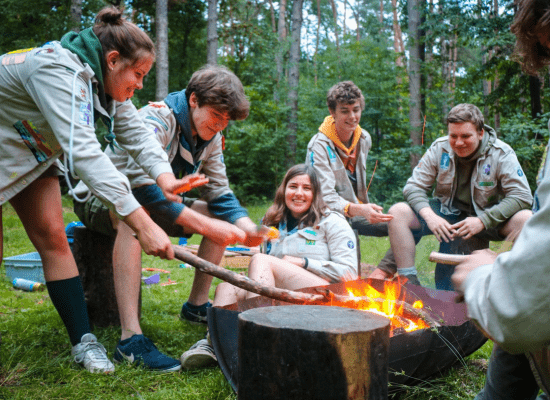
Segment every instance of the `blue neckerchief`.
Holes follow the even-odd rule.
[[[278,226],[279,234],[279,239],[277,240],[282,241],[287,236],[289,236],[297,232],[299,228],[299,224],[292,229],[292,230],[287,232],[287,224],[286,219],[285,221],[281,221]],[[268,255],[271,251],[271,243],[269,240],[266,245],[266,252]]]
[[[178,150],[176,156],[172,162],[172,168],[175,174],[183,171],[185,175],[191,174],[197,171],[201,162],[199,158],[202,151],[211,141],[203,141],[199,138],[196,147],[193,139],[189,111],[189,102],[184,89],[182,91],[170,93],[163,101],[172,109],[177,123],[181,131],[179,138],[179,144],[190,153],[193,159],[193,165],[183,158]]]

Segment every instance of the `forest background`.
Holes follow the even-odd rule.
[[[476,104],[484,113],[487,124],[495,128],[500,138],[514,148],[534,190],[535,177],[548,136],[547,123],[549,115],[548,73],[537,78],[525,75],[513,59],[514,38],[509,29],[515,11],[513,0],[255,0],[114,0],[0,0],[2,19],[0,26],[0,53],[36,46],[51,40],[57,40],[69,30],[80,30],[92,25],[96,13],[107,4],[124,6],[128,17],[148,33],[157,44],[157,63],[146,79],[144,89],[137,92],[133,100],[138,107],[165,97],[167,93],[184,89],[192,73],[208,62],[226,65],[240,77],[251,102],[250,116],[244,121],[231,123],[224,133],[226,137],[225,159],[230,181],[237,196],[247,204],[269,200],[288,166],[304,161],[307,144],[327,114],[326,93],[331,86],[342,80],[353,80],[363,91],[367,103],[359,125],[372,135],[373,145],[369,156],[367,176],[373,176],[369,193],[371,201],[387,206],[402,200],[402,187],[422,154],[436,138],[446,134],[445,116],[452,106],[465,102]]]

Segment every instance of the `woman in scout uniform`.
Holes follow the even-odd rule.
[[[304,164],[299,164],[289,169],[276,193],[274,203],[268,210],[263,220],[264,225],[275,227],[279,230],[279,237],[266,245],[267,254],[257,254],[253,256],[249,268],[249,277],[263,285],[295,290],[295,289],[357,279],[357,265],[356,238],[345,218],[339,213],[330,211],[322,198],[319,180],[313,168]],[[207,366],[216,362],[216,357],[207,337],[199,341],[181,356],[182,367],[188,369]],[[248,292],[223,281],[218,285],[213,305],[220,307],[257,294]]]
[[[30,239],[40,254],[50,296],[68,331],[73,348],[72,353],[76,361],[92,372],[111,372],[114,368],[106,356],[104,348],[90,331],[86,306],[77,268],[65,235],[58,177],[58,160],[63,154],[66,170],[82,179],[98,197],[134,230],[145,252],[165,258],[174,258],[169,238],[149,217],[132,195],[128,181],[112,164],[103,152],[97,139],[94,124],[100,118],[109,130],[107,138],[112,144],[124,147],[170,197],[176,199],[171,193],[185,182],[175,179],[164,151],[143,124],[130,100],[135,90],[142,88],[144,76],[148,73],[154,61],[154,46],[150,38],[136,26],[123,18],[120,10],[109,6],[98,13],[94,27],[78,33],[70,32],[59,41],[50,42],[38,48],[15,51],[0,57],[0,205],[9,201],[19,216]]]

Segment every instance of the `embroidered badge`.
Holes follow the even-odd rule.
[[[317,236],[317,232],[314,231],[310,229],[305,229],[304,232],[306,233],[313,234],[311,235]]]
[[[441,157],[440,164],[440,169],[444,170],[448,170],[450,166],[450,158],[448,153],[443,153]]]
[[[154,121],[158,123],[166,130],[168,130],[168,126],[164,122],[157,118],[152,116],[146,116],[145,119],[148,119]]]
[[[313,152],[310,152],[310,160],[312,167],[314,164],[314,156]]]
[[[485,164],[483,167],[483,173],[486,175],[490,175],[491,167],[489,164]]]
[[[522,177],[524,174],[521,168],[519,166],[517,172],[518,176]]]
[[[494,182],[490,181],[480,181],[479,184],[480,187],[490,187],[494,186]]]
[[[224,162],[224,156],[222,153],[220,156],[220,160],[223,164]]]
[[[354,249],[354,245],[353,241],[349,240],[347,243],[348,248],[353,249]]]
[[[327,149],[329,157],[329,159],[331,163],[336,161],[336,156],[335,154],[330,147],[330,146],[327,145]]]
[[[31,151],[39,163],[40,162],[44,162],[53,155],[54,151],[52,147],[34,125],[31,121],[18,121],[13,126],[19,133],[23,141]]]
[[[88,125],[88,126],[92,125],[91,112],[91,105],[92,104],[84,102],[80,104],[79,121],[81,124]]]
[[[315,245],[316,241],[314,240],[306,240],[306,245]]]

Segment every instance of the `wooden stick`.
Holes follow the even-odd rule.
[[[449,254],[432,251],[429,257],[429,261],[432,262],[449,265],[457,265],[462,262],[464,262],[468,255],[463,255]]]
[[[362,301],[371,301],[382,303],[387,300],[378,298],[362,297],[353,297],[338,295],[327,289],[321,288],[316,289],[319,294],[314,294],[299,292],[273,287],[264,286],[246,276],[227,270],[205,260],[189,252],[184,246],[172,245],[177,259],[191,265],[202,272],[219,278],[233,285],[248,291],[270,298],[295,304],[309,304],[330,305],[352,308],[357,308],[358,303]],[[401,306],[410,314],[422,319],[432,326],[439,326],[440,324],[422,310],[413,308],[410,304],[396,300],[396,305]]]
[[[201,258],[191,253],[183,247],[176,245],[172,245],[177,259],[191,265],[200,271],[207,274],[214,276],[242,289],[270,298],[296,304],[314,303],[318,302],[326,304],[327,300],[322,294],[317,295],[301,292],[297,292],[274,287],[269,287],[261,285],[257,282],[252,280],[248,277],[220,267]]]

